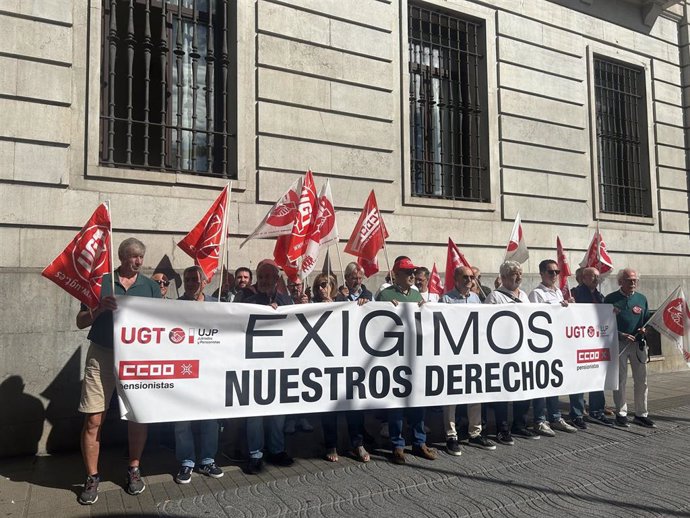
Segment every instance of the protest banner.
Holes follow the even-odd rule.
[[[374,302],[359,306],[349,302],[272,307],[246,304],[209,304],[121,297],[114,315],[115,362],[122,417],[140,422],[154,422],[416,406],[429,406],[515,400],[616,388],[618,376],[618,349],[616,319],[610,305],[577,304],[568,306],[533,304],[492,305],[398,304]]]

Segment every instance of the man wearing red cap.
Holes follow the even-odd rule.
[[[424,301],[419,291],[413,289],[416,267],[409,258],[404,257],[397,260],[393,266],[394,284],[380,292],[376,300],[392,302],[396,306],[401,302],[412,302],[422,305]],[[413,431],[413,454],[429,460],[436,460],[436,451],[428,447],[426,443],[426,434],[424,428],[424,407],[407,409],[408,422]],[[397,464],[406,464],[404,449],[405,445],[405,440],[402,435],[404,409],[397,408],[389,410],[388,415],[389,432],[393,450],[393,462]]]

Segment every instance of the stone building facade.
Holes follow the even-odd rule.
[[[311,168],[319,185],[330,177],[343,245],[370,190],[374,188],[389,231],[388,256],[405,253],[421,264],[444,264],[446,238],[453,237],[471,261],[487,272],[497,272],[515,214],[520,212],[531,256],[524,269],[535,275],[539,260],[555,255],[555,237],[559,234],[573,264],[580,261],[598,222],[616,266],[634,265],[641,273],[653,307],[688,276],[690,245],[686,170],[689,40],[685,0],[426,0],[212,0],[140,0],[3,0],[0,12],[0,284],[8,298],[0,312],[0,455],[76,448],[80,420],[75,409],[86,341],[73,323],[79,304],[39,275],[103,200],[111,202],[116,243],[132,234],[147,243],[146,268],[151,270],[166,259],[178,270],[191,262],[175,245],[205,211],[227,180],[232,179],[230,266],[253,265],[272,253],[273,242],[256,240],[239,250],[239,245],[293,180]],[[664,358],[654,368],[675,369],[682,364],[665,343]]]

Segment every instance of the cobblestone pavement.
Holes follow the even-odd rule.
[[[499,446],[495,452],[464,447],[462,457],[453,457],[441,452],[435,462],[409,456],[407,466],[396,466],[388,461],[387,450],[374,450],[371,463],[361,464],[343,455],[337,465],[319,459],[321,434],[298,434],[290,439],[290,446],[302,445],[296,464],[289,468],[270,467],[259,476],[245,475],[237,465],[224,465],[225,477],[215,480],[195,474],[190,485],[180,486],[171,479],[177,468],[172,451],[153,447],[144,455],[147,491],[137,497],[128,496],[121,487],[125,462],[122,449],[108,450],[103,454],[104,478],[98,503],[84,508],[75,502],[84,477],[79,454],[0,460],[0,516],[23,517],[102,516],[211,516],[215,517],[322,516],[415,516],[585,516],[589,517],[690,516],[690,494],[687,490],[690,473],[687,439],[690,426],[690,370],[650,376],[650,414],[659,426],[651,430],[632,425],[627,430],[590,424],[588,430],[535,441],[516,440],[515,447]]]

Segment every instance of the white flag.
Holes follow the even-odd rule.
[[[339,239],[331,191],[328,179],[320,191],[317,202],[318,207],[312,233],[307,238],[307,248],[302,260],[300,271],[300,276],[303,280],[313,271],[318,257],[319,251],[322,246],[327,246]]]
[[[522,263],[526,262],[529,256],[529,252],[525,242],[519,212],[516,216],[513,228],[506,248],[505,261],[512,260],[522,264]]]
[[[672,341],[684,356],[684,358],[690,368],[690,316],[688,309],[687,302],[682,288],[678,286],[654,314],[644,327],[649,326],[654,328]]]
[[[282,235],[291,234],[294,222],[298,214],[299,199],[302,188],[302,178],[298,178],[269,211],[254,231],[241,243],[240,249],[251,239],[257,239],[278,237]]]

